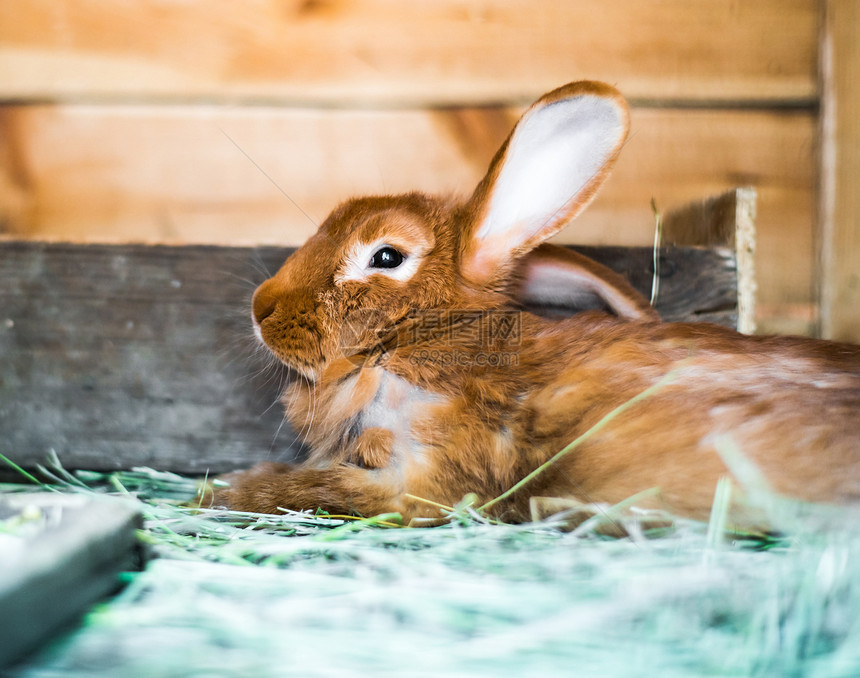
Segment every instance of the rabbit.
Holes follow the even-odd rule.
[[[283,395],[287,419],[308,443],[309,456],[296,465],[268,462],[226,476],[213,504],[238,510],[268,513],[289,509],[369,516],[398,512],[405,522],[438,519],[468,494],[492,520],[527,522],[533,496],[611,504],[656,487],[660,506],[682,517],[707,519],[719,478],[729,475],[743,488],[751,478],[724,450],[735,448],[772,492],[809,501],[848,504],[860,499],[860,346],[806,338],[747,336],[711,323],[665,323],[626,282],[589,259],[545,243],[586,207],[611,169],[627,136],[630,118],[625,100],[611,85],[580,80],[545,94],[524,113],[469,199],[460,201],[417,193],[351,199],[337,207],[314,234],[252,297],[255,334],[275,357],[298,375]],[[576,304],[600,306],[563,318],[545,318],[522,309],[533,303]],[[742,492],[733,506],[742,523],[745,509]]]

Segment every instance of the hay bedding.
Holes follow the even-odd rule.
[[[372,521],[354,521],[292,513],[275,517],[202,510],[179,503],[194,499],[196,481],[144,469],[129,473],[68,475],[58,467],[52,485],[65,491],[111,492],[141,503],[147,521],[141,537],[154,557],[143,572],[127,575],[128,585],[119,595],[90,611],[81,625],[10,674],[19,678],[59,676],[480,676],[849,676],[860,675],[860,536],[851,512],[782,502],[775,509],[788,532],[780,539],[729,537],[701,523],[676,520],[673,528],[648,535],[624,517],[631,539],[601,537],[597,519],[564,533],[551,523],[517,526],[488,524],[468,508],[459,507],[450,525],[435,528],[391,529]],[[10,492],[26,486],[3,486]]]

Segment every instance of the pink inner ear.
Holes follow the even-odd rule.
[[[526,274],[519,292],[519,301],[525,305],[565,309],[571,313],[578,310],[600,308],[607,306],[623,317],[611,300],[601,294],[593,278],[585,271],[577,271],[560,264],[543,262],[527,265]]]
[[[545,251],[546,245],[525,256],[522,262],[523,281],[518,294],[519,301],[526,304],[546,305],[573,310],[606,306],[620,317],[635,320],[656,320],[660,318],[650,306],[647,300],[634,290],[624,278],[594,261],[580,255],[558,248]]]
[[[560,230],[589,203],[608,172],[627,133],[628,119],[626,106],[622,98],[610,88],[589,83],[578,83],[579,90],[573,84],[557,91],[563,97],[555,101],[552,93],[540,101],[522,117],[503,152],[491,169],[474,212],[480,215],[466,249],[467,257],[463,262],[465,275],[476,282],[487,281],[513,263],[516,258],[549,238]]]
[[[593,95],[582,95],[536,108],[525,115],[514,133],[500,172],[490,194],[489,209],[477,233],[477,239],[487,239],[504,232],[511,250],[529,243],[543,241],[562,228],[591,198],[595,183],[600,181],[604,169],[613,157],[626,134],[626,112],[614,99]]]
[[[523,293],[533,300],[549,303],[562,300],[569,296],[569,290],[580,290],[594,294],[596,285],[593,276],[583,271],[575,270],[560,263],[548,262],[529,264],[524,282]]]

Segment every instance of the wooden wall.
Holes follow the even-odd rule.
[[[617,85],[633,102],[633,132],[615,172],[589,211],[562,235],[562,241],[595,244],[648,244],[653,237],[652,196],[663,209],[743,184],[758,189],[759,326],[765,330],[814,332],[818,316],[820,94],[819,59],[825,0],[404,0],[152,0],[134,4],[103,0],[18,0],[0,5],[0,232],[11,238],[105,242],[253,244],[299,244],[338,201],[353,194],[414,189],[468,194],[523,107],[547,90],[574,79],[602,79]],[[851,284],[845,273],[833,285]]]

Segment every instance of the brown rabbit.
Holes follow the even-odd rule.
[[[274,355],[300,375],[284,395],[288,419],[310,446],[309,459],[297,465],[267,463],[228,477],[230,487],[218,491],[214,501],[239,510],[318,509],[366,516],[397,511],[406,519],[442,515],[430,502],[451,506],[475,492],[479,505],[501,495],[584,433],[580,443],[506,498],[490,505],[487,512],[506,521],[527,520],[531,496],[569,497],[588,502],[616,502],[655,486],[668,509],[696,518],[707,517],[718,478],[729,473],[723,448],[731,445],[756,467],[775,491],[808,500],[843,503],[860,499],[860,347],[808,339],[751,337],[711,324],[661,323],[645,301],[623,281],[587,259],[541,243],[559,231],[586,206],[609,171],[628,133],[628,112],[624,100],[611,86],[577,81],[545,95],[524,114],[469,200],[461,204],[417,193],[355,199],[338,206],[318,230],[253,296],[253,317],[257,334]],[[521,302],[553,300],[569,306],[588,296],[612,311],[586,311],[563,320],[547,319],[519,310]]]

